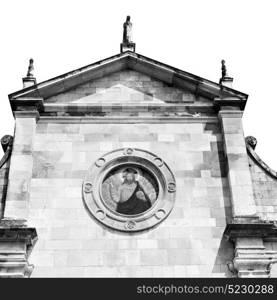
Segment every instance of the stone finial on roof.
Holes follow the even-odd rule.
[[[120,51],[123,52],[127,51],[131,51],[135,52],[135,44],[132,40],[132,24],[130,20],[131,19],[129,15],[128,17],[127,15],[126,20],[123,25],[123,38],[122,42],[120,46]]]
[[[23,88],[27,88],[28,87],[36,84],[36,78],[34,76],[34,72],[33,74],[34,68],[34,61],[32,57],[29,61],[29,64],[27,73],[26,77],[23,78]]]
[[[219,80],[220,85],[226,86],[230,88],[232,88],[233,78],[228,75],[227,72],[227,68],[225,62],[225,61],[223,58],[221,61],[221,74],[222,72],[221,76],[220,81]]]

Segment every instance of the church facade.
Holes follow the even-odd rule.
[[[220,83],[213,82],[146,57],[135,52],[135,44],[125,38],[119,54],[43,82],[36,83],[31,62],[23,89],[8,96],[15,119],[15,136],[4,136],[1,141],[5,153],[0,163],[1,196],[0,211],[0,277],[275,277],[277,262],[277,173],[266,165],[255,152],[256,139],[243,136],[242,118],[248,95],[232,88],[232,79],[227,75],[224,63]]]

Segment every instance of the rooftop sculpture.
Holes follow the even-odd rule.
[[[34,60],[32,58],[29,60],[29,64],[27,73],[27,77],[34,77],[33,70],[34,72],[34,64],[33,66]]]
[[[130,20],[131,19],[129,15],[128,17],[127,15],[126,20],[123,25],[123,40],[120,46],[120,51],[122,52],[127,51],[131,51],[135,52],[135,44],[132,40],[132,24]]]

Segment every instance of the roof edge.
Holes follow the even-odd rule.
[[[179,78],[183,80],[187,80],[195,82],[195,83],[200,82],[205,85],[209,86],[219,92],[226,92],[224,93],[235,95],[246,100],[248,97],[248,95],[244,93],[234,89],[224,86],[212,81],[193,74],[179,69],[166,64],[147,57],[143,55],[130,51],[125,52],[121,53],[111,56],[107,58],[68,72],[64,73],[63,74],[49,79],[38,83],[32,86],[19,90],[8,95],[9,99],[25,96],[29,93],[37,92],[39,96],[39,90],[48,86],[52,84],[57,84],[63,82],[63,81],[72,77],[77,76],[89,71],[121,59],[128,58],[145,61],[145,62],[154,64],[158,67],[167,69],[174,74],[174,76]]]

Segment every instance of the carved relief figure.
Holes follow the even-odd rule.
[[[108,177],[104,182],[102,188],[102,194],[107,205],[114,210],[119,213],[127,215],[133,215],[141,213],[149,209],[157,198],[157,187],[155,187],[155,183],[151,180],[150,176],[141,170],[132,167],[128,167],[117,171],[113,174]]]

